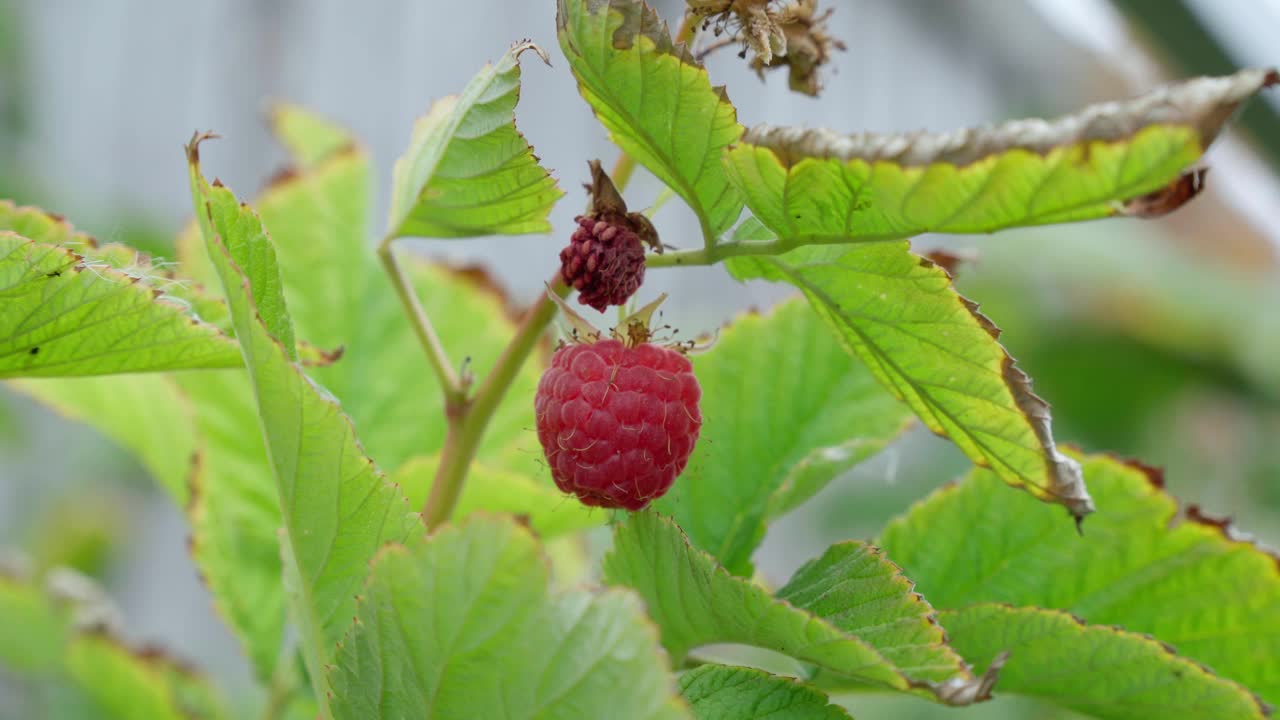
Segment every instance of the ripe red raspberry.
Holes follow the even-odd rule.
[[[565,283],[579,291],[579,302],[602,312],[609,306],[623,305],[641,285],[645,270],[645,249],[640,238],[622,218],[611,221],[605,217],[578,216],[578,229],[573,233],[569,245],[560,251],[561,273]]]
[[[562,491],[575,494],[585,505],[638,511],[666,493],[686,465],[701,430],[700,387],[688,359],[677,351],[645,342],[629,347],[615,338],[564,346],[555,353],[552,364],[542,377],[535,398],[537,432],[556,484]]]

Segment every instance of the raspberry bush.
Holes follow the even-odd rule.
[[[793,88],[810,95],[842,41],[828,34],[819,2],[692,1],[674,34],[641,0],[558,0],[556,72],[568,72],[619,152],[611,172],[591,162],[584,212],[574,228],[550,228],[548,213],[565,194],[515,125],[523,58],[550,52],[520,41],[419,120],[391,181],[389,225],[374,251],[367,247],[369,154],[347,130],[294,106],[276,106],[270,122],[294,165],[252,203],[205,175],[210,134],[194,134],[186,148],[194,221],[164,264],[77,231],[56,214],[0,203],[0,378],[129,447],[187,516],[192,560],[222,617],[239,640],[256,686],[250,712],[264,718],[841,718],[850,693],[873,689],[940,706],[965,706],[1012,694],[1102,718],[1263,718],[1280,699],[1280,570],[1275,559],[1196,507],[1180,508],[1153,467],[1057,445],[1049,406],[999,342],[995,323],[952,287],[950,270],[912,251],[908,238],[924,232],[988,233],[1012,227],[1171,212],[1199,191],[1201,157],[1234,111],[1280,76],[1265,69],[1191,80],[1051,121],[1023,121],[943,134],[888,136],[741,124],[727,89],[715,86],[694,52],[727,37],[758,72],[788,66]],[[133,645],[109,599],[85,579],[57,571],[38,578],[9,560],[0,569],[0,662],[64,694],[47,707],[96,718],[232,718],[246,713],[198,672],[163,652]],[[757,582],[753,558],[771,524],[918,423],[951,441],[976,469],[886,523],[876,539],[836,542],[780,583]],[[681,328],[715,342],[667,346],[649,333],[655,303],[645,275],[703,265],[796,288],[795,298],[722,327]],[[547,291],[514,315],[498,279],[405,252],[398,239],[550,234],[569,244],[545,259]],[[622,199],[637,166],[663,182],[695,216],[701,237],[673,242],[649,198]],[[616,327],[576,316],[565,299],[601,310],[622,307]]]

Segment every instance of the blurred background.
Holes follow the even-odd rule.
[[[580,190],[589,157],[611,162],[616,153],[578,94],[555,41],[553,0],[392,0],[363,4],[332,0],[212,0],[198,4],[155,0],[0,0],[0,196],[63,214],[103,241],[122,241],[165,257],[190,208],[181,145],[196,128],[217,130],[226,139],[208,148],[206,168],[247,197],[285,161],[265,130],[264,112],[272,98],[300,103],[350,126],[370,149],[380,176],[374,217],[382,218],[392,164],[407,142],[411,123],[435,98],[455,92],[511,42],[527,36],[549,51],[555,68],[527,62],[518,123],[569,194],[552,218],[565,233],[585,201]],[[920,237],[920,250],[944,247],[966,255],[958,284],[1006,331],[1002,339],[1054,407],[1057,438],[1092,450],[1107,450],[1165,467],[1171,492],[1235,521],[1266,544],[1280,544],[1280,153],[1280,92],[1253,102],[1208,155],[1210,189],[1191,205],[1159,221],[1118,220],[966,238]],[[1172,79],[1280,63],[1280,0],[829,0],[832,34],[848,43],[826,74],[819,100],[791,93],[782,73],[760,82],[729,48],[707,61],[714,81],[726,83],[743,122],[825,126],[844,131],[940,130],[1022,116],[1063,114],[1090,102],[1127,97]],[[111,442],[0,386],[0,557],[25,554],[39,568],[68,564],[101,581],[122,610],[129,639],[165,646],[211,674],[232,693],[249,694],[249,674],[236,644],[217,619],[187,555],[185,520],[139,466]],[[874,536],[887,519],[968,467],[951,445],[916,430],[773,528],[757,557],[766,579],[777,582],[832,541]],[[666,316],[688,336],[713,329],[747,306],[766,307],[787,293],[783,287],[737,284],[715,268],[650,273],[649,287],[673,293]],[[490,264],[519,298],[530,299],[553,270],[562,236],[420,243],[424,253]],[[907,699],[860,696],[847,699],[858,718],[1067,718],[1063,712],[1008,698],[958,712]],[[686,209],[672,201],[655,218],[667,243],[691,245],[698,234]],[[30,691],[0,669],[0,719],[25,717]],[[641,172],[626,195],[639,208],[657,198],[657,182]],[[683,3],[665,0],[657,8],[674,22]]]

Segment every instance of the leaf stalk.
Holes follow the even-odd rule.
[[[780,240],[758,241],[728,242],[710,245],[703,248],[653,254],[648,255],[646,260],[648,268],[711,265],[728,258],[755,255],[777,255],[792,249],[792,244]]]
[[[454,369],[440,340],[407,275],[396,259],[392,245],[394,238],[388,235],[378,247],[378,256],[405,310],[409,320],[425,351],[430,364],[444,393],[446,413],[451,417],[457,414],[465,403],[467,387]]]

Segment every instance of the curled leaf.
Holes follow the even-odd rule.
[[[1061,146],[1089,142],[1113,142],[1129,140],[1141,130],[1154,125],[1184,126],[1192,129],[1205,147],[1214,139],[1240,104],[1263,88],[1280,82],[1280,72],[1268,69],[1249,69],[1224,77],[1202,77],[1168,85],[1129,101],[1099,103],[1053,120],[1031,119],[1016,120],[997,125],[934,133],[920,132],[901,135],[868,133],[841,135],[828,130],[762,126],[754,127],[743,136],[743,143],[764,145],[774,150],[784,162],[813,157],[892,162],[903,167],[925,166],[941,162],[961,166],[1016,148],[1044,156]]]
[[[1275,70],[1244,70],[1228,77],[1199,78],[1163,87],[1136,99],[1098,104],[1054,120],[1030,119],[940,133],[876,134],[844,135],[830,130],[756,126],[726,153],[726,170],[756,217],[788,245],[855,242],[909,237],[926,232],[985,233],[1012,227],[1086,220],[1124,213],[1121,202],[1161,190],[1173,182],[1201,156],[1239,106],[1263,88],[1280,81]]]
[[[1204,190],[1208,168],[1202,167],[1189,170],[1161,189],[1132,199],[1124,203],[1121,211],[1124,215],[1142,218],[1154,218],[1163,216],[1181,207],[1200,194]]]
[[[1054,445],[1048,404],[1032,392],[1030,380],[998,341],[999,330],[971,301],[956,292],[946,271],[910,252],[907,242],[884,242],[845,247],[807,247],[780,257],[732,259],[728,266],[741,279],[756,277],[788,283],[801,289],[847,350],[861,359],[881,382],[915,411],[929,429],[954,441],[976,464],[992,468],[1007,484],[1027,490],[1041,500],[1063,505],[1077,520],[1094,510],[1076,461],[1062,455]]]
[[[452,238],[496,234],[512,235],[549,231],[548,213],[563,194],[515,125],[515,110],[520,90],[520,55],[530,49],[548,63],[546,52],[527,40],[512,46],[494,65],[485,65],[460,94],[441,98],[415,123],[408,150],[395,164],[390,211],[388,237],[414,236]]]

